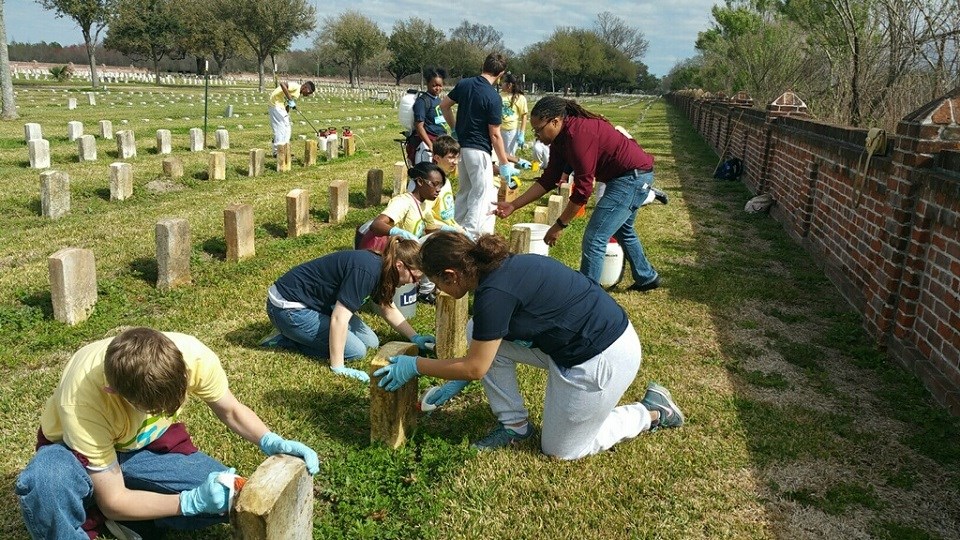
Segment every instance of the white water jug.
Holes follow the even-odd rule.
[[[600,278],[600,285],[605,288],[610,288],[617,284],[622,278],[624,270],[624,258],[623,249],[615,239],[611,237],[607,245]]]

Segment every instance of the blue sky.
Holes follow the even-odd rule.
[[[464,20],[493,26],[503,33],[506,46],[517,51],[528,45],[546,39],[557,26],[592,27],[598,12],[612,11],[632,26],[642,30],[651,45],[644,60],[654,74],[664,76],[677,61],[692,56],[697,33],[708,28],[711,19],[710,9],[719,0],[671,0],[667,1],[631,0],[607,0],[595,3],[581,0],[552,0],[548,2],[534,0],[453,2],[443,0],[308,0],[318,8],[319,17],[333,16],[347,9],[359,10],[375,21],[389,34],[394,23],[414,15],[431,20],[434,25],[446,32]],[[56,41],[65,45],[83,42],[79,29],[70,19],[57,19],[33,0],[5,0],[4,7],[8,39],[21,42]],[[307,48],[313,39],[302,38],[294,43],[294,48]],[[456,11],[448,9],[458,3]]]

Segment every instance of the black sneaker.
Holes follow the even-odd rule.
[[[654,193],[654,199],[658,202],[664,205],[668,204],[669,200],[668,195],[664,192],[655,188],[651,188]]]
[[[432,291],[428,293],[418,293],[418,301],[421,302],[432,305],[436,305],[437,297],[436,292]]]
[[[660,279],[658,275],[651,281],[647,283],[643,284],[639,284],[635,283],[628,287],[628,290],[644,292],[650,291],[656,289],[660,286]]]

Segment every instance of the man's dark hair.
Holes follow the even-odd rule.
[[[498,52],[488,54],[484,61],[482,69],[482,72],[493,75],[499,75],[505,71],[507,66],[507,61],[505,56]]]

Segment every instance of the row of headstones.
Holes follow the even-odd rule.
[[[96,265],[93,250],[72,247],[59,250],[48,258],[48,266],[55,320],[71,325],[87,320],[97,301]],[[191,239],[189,224],[185,219],[172,218],[159,220],[155,227],[156,255],[158,274],[156,287],[162,292],[191,283],[190,259]],[[255,256],[255,251],[253,206],[248,204],[231,204],[224,211],[224,233],[227,262],[236,262]],[[65,214],[62,194],[66,194],[66,210],[69,210],[69,176],[56,170],[41,174],[41,204],[45,216],[60,211],[56,217]],[[287,226],[287,237],[294,238],[311,233],[309,193],[306,189],[294,189],[286,194]],[[349,183],[339,180],[329,183],[329,223],[343,223],[349,209]],[[368,170],[366,201],[368,206],[382,203],[383,170],[378,169]],[[129,164],[115,164],[128,189],[132,189]],[[394,189],[404,189],[406,182],[405,169],[394,180]],[[111,198],[113,198],[114,182],[111,178]]]

